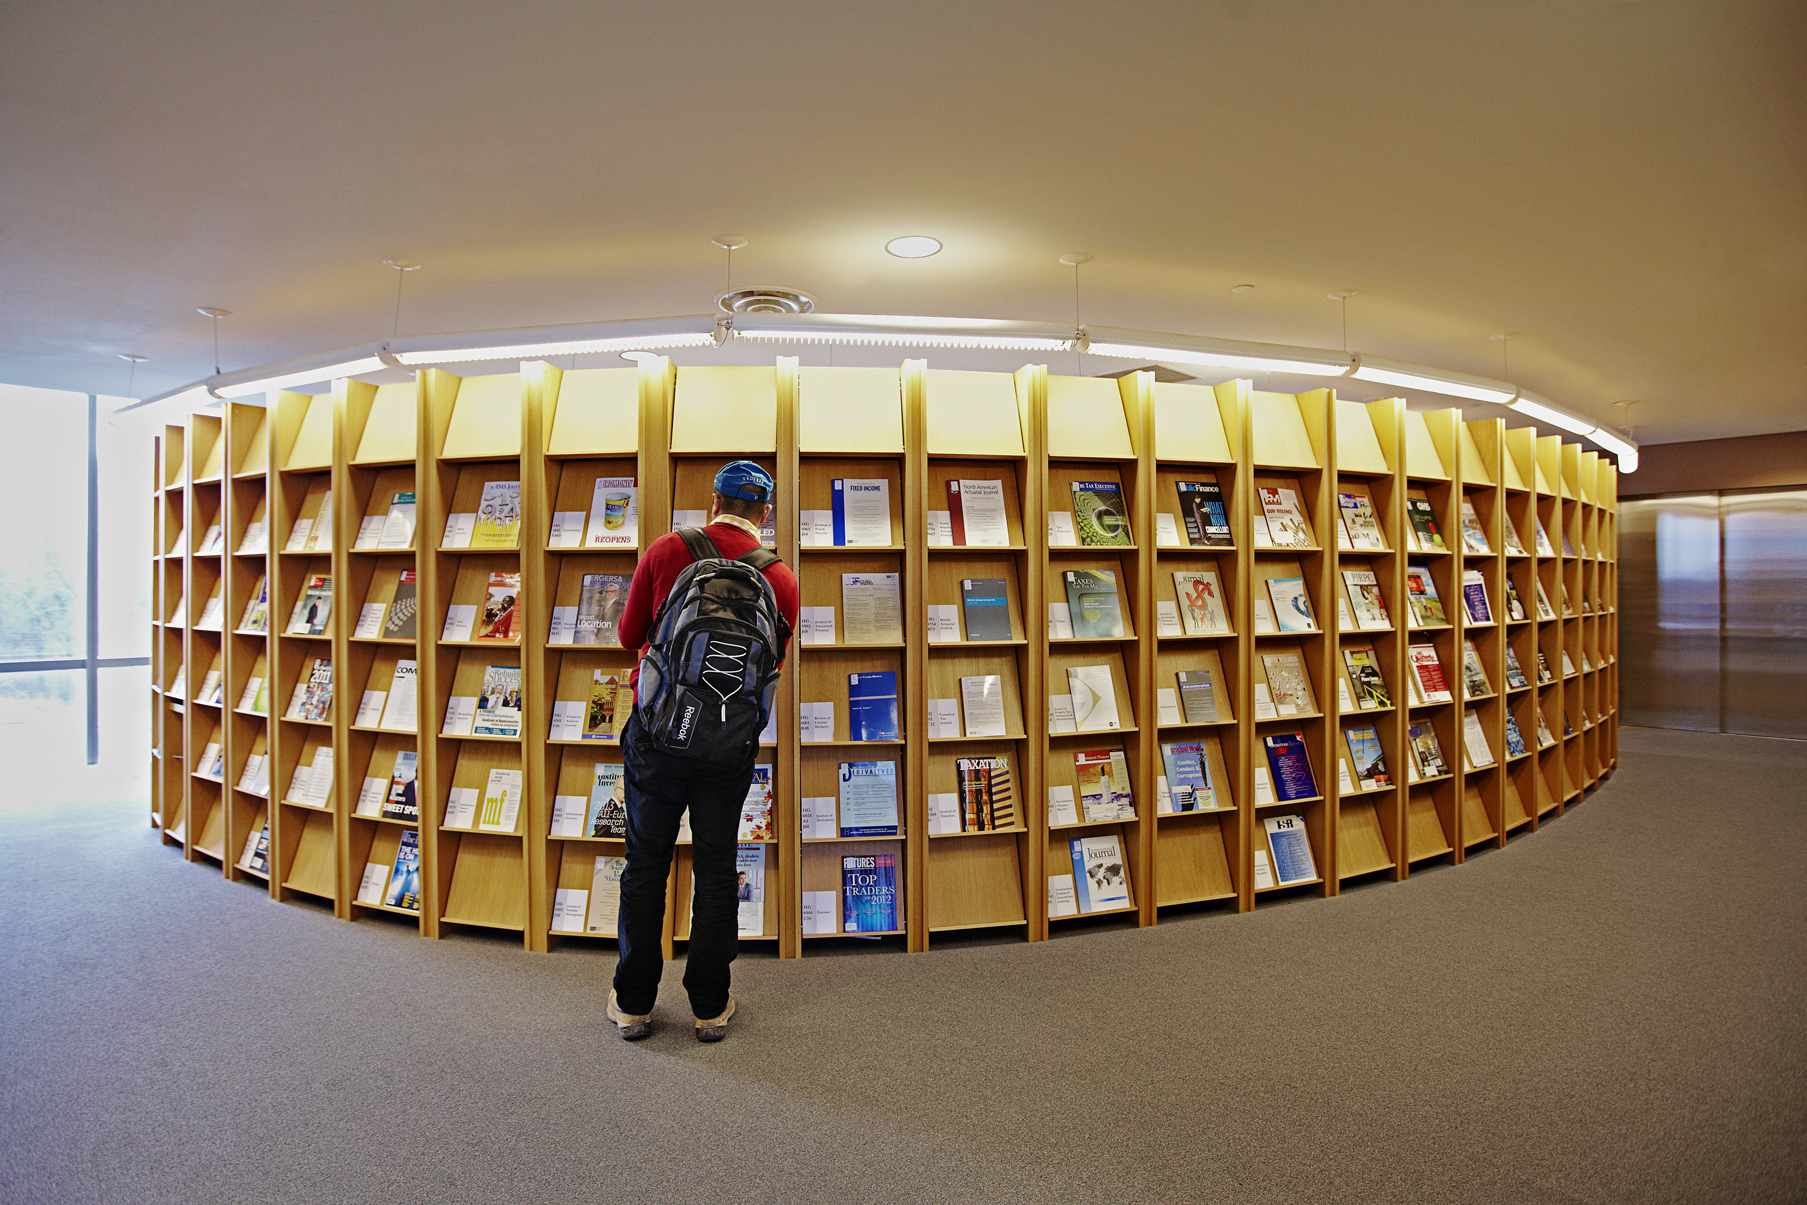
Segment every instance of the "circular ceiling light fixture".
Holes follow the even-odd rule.
[[[619,353],[620,358],[635,362],[660,358],[659,353],[641,350],[627,350]]]
[[[896,257],[908,259],[918,259],[936,255],[942,248],[942,243],[935,238],[923,235],[901,236],[891,240],[884,246],[887,252]]]
[[[793,288],[774,286],[758,286],[731,290],[716,297],[717,307],[725,314],[805,314],[815,311],[817,303],[812,295]]]

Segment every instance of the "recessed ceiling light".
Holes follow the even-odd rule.
[[[1247,283],[1243,283],[1231,287],[1230,291],[1233,293],[1242,294],[1248,293],[1254,291],[1257,286]]]
[[[916,235],[896,238],[886,244],[885,249],[893,256],[912,259],[929,257],[939,252],[942,248],[942,242],[929,236]]]
[[[621,359],[638,362],[644,360],[660,358],[658,353],[641,350],[628,350],[619,353]]]

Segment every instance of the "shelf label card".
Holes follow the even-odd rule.
[[[311,519],[299,519],[294,524],[283,551],[288,552],[297,552],[305,550],[308,538],[312,531],[313,524]]]
[[[386,797],[389,781],[383,778],[367,777],[362,782],[354,813],[360,817],[375,817],[380,814],[381,806]]]
[[[263,554],[267,552],[267,529],[265,520],[248,523],[242,540],[237,551],[246,554]]]
[[[1358,629],[1351,616],[1345,597],[1339,596],[1337,600],[1338,626],[1340,631],[1353,631]]]
[[[1275,886],[1274,880],[1267,851],[1257,849],[1254,853],[1254,866],[1255,886],[1257,890]]]
[[[319,809],[329,807],[329,798],[334,776],[334,750],[324,745],[317,748],[307,781],[304,802]]]
[[[1073,825],[1079,822],[1073,788],[1070,784],[1048,787],[1048,822],[1050,826]]]
[[[928,717],[929,739],[957,738],[961,736],[957,700],[950,698],[945,699],[929,699],[928,704]]]
[[[441,640],[445,642],[467,642],[471,639],[478,607],[473,604],[448,606],[445,624],[442,633]]]
[[[1346,679],[1339,677],[1337,682],[1338,690],[1338,709],[1341,714],[1357,710],[1352,698]],[[1364,700],[1368,705],[1373,706],[1372,700]]]
[[[378,863],[366,863],[355,902],[366,905],[380,905],[391,868]]]
[[[1342,758],[1338,758],[1338,769],[1339,791],[1345,795],[1355,793],[1355,787],[1352,781],[1348,765]]]
[[[1161,637],[1180,636],[1184,634],[1177,602],[1170,600],[1157,600],[1157,636]]]
[[[1261,599],[1253,600],[1255,620],[1255,630],[1257,634],[1265,634],[1277,632],[1271,603],[1267,600]]]
[[[1166,774],[1159,774],[1157,778],[1157,814],[1173,814],[1172,795]]]
[[[682,527],[702,527],[708,525],[708,510],[696,509],[675,509],[672,513],[672,527],[674,531]]]
[[[832,510],[799,510],[799,542],[802,547],[834,547],[833,516]]]
[[[379,725],[387,695],[386,691],[366,690],[363,694],[353,722],[353,727],[364,728],[375,728]]]
[[[549,741],[582,741],[586,707],[585,701],[553,701]]]
[[[957,801],[957,793],[928,793],[927,798],[928,830],[931,835],[950,834],[961,832],[960,828]]]
[[[548,644],[561,646],[575,644],[575,626],[577,611],[576,606],[554,606],[552,610]]]
[[[375,639],[380,637],[383,619],[387,609],[386,604],[380,603],[365,603],[362,608],[357,624],[352,635],[354,639]]]
[[[474,787],[454,787],[450,790],[442,827],[457,829],[471,829],[475,820],[479,791]]]
[[[1179,703],[1177,690],[1173,688],[1157,688],[1157,725],[1178,725],[1184,723]]]
[[[1072,694],[1051,694],[1048,703],[1048,727],[1050,733],[1069,733],[1077,731],[1076,719],[1073,710]]]
[[[1181,547],[1185,546],[1180,534],[1175,514],[1163,512],[1156,512],[1156,543],[1158,547]]]
[[[466,549],[470,547],[476,523],[476,515],[473,511],[448,514],[441,546],[448,549]]]
[[[799,607],[799,622],[798,631],[799,643],[806,645],[832,645],[836,643],[836,616],[834,606]]]
[[[953,546],[951,512],[946,510],[929,510],[926,516],[927,545],[934,547]]]
[[[1048,604],[1048,639],[1072,639],[1074,635],[1069,604],[1062,602]]]
[[[1278,713],[1273,702],[1269,687],[1264,683],[1256,683],[1254,687],[1255,701],[1255,716],[1256,720],[1274,719],[1278,718]]]
[[[359,550],[378,548],[386,516],[365,516],[361,519],[358,533],[354,541],[353,548]]]
[[[774,708],[769,714],[766,726],[759,736],[759,743],[766,745],[775,745],[777,741],[778,712]]]
[[[588,800],[586,796],[558,795],[554,799],[548,836],[552,838],[574,838],[584,836],[583,825],[586,818]]]
[[[804,797],[801,801],[801,826],[803,839],[834,839],[838,837],[837,800],[834,796],[821,797]]]
[[[455,696],[449,699],[441,735],[452,736],[467,736],[472,735],[476,713],[476,704],[477,700],[475,696]]]
[[[567,933],[583,933],[589,894],[589,889],[556,888],[550,927],[550,932]]]
[[[1078,915],[1074,875],[1069,873],[1048,876],[1048,913],[1051,918],[1074,916]]]
[[[1254,772],[1255,802],[1259,806],[1278,802],[1274,796],[1270,771],[1265,767],[1255,767]]]
[[[802,910],[803,930],[804,934],[834,934],[839,932],[840,916],[838,905],[838,893],[833,890],[820,891],[806,891],[802,893]]]
[[[803,703],[799,705],[800,739],[802,743],[824,743],[833,741],[835,724],[834,715],[835,705],[833,701]]]
[[[954,604],[927,604],[927,639],[930,644],[945,643],[957,643],[961,641],[958,616],[958,607]]]
[[[548,538],[548,548],[581,548],[586,516],[584,511],[562,511],[553,513]]]
[[[1072,512],[1050,511],[1048,515],[1048,542],[1051,547],[1078,547],[1078,539]]]

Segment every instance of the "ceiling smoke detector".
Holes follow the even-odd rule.
[[[716,302],[721,312],[731,314],[808,314],[816,308],[816,300],[812,295],[792,288],[772,286],[760,286],[737,289],[718,295]]]

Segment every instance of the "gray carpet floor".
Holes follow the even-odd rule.
[[[1561,819],[1468,862],[1238,916],[1209,910],[1145,929],[1097,928],[1041,944],[983,941],[920,955],[743,957],[736,970],[742,1010],[724,1044],[695,1044],[679,991],[667,990],[663,1030],[640,1045],[621,1044],[600,1017],[612,957],[599,947],[532,956],[508,941],[465,935],[433,944],[385,923],[342,924],[308,906],[278,904],[180,859],[143,825],[143,803],[0,812],[2,1201],[25,1202],[1250,1202],[1780,1202],[1807,1199],[1807,899],[1807,744],[1628,729],[1617,776]]]

